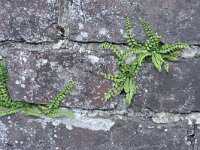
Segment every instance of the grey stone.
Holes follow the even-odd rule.
[[[200,125],[197,125],[195,129],[194,136],[194,142],[195,146],[194,144],[194,150],[199,150],[200,148]]]
[[[13,41],[23,41],[37,43],[49,41],[54,41],[54,40],[62,38],[63,34],[59,28],[58,24],[59,12],[59,5],[60,1],[58,0],[50,0],[46,1],[36,0],[31,0],[27,1],[25,0],[0,0],[0,41]]]
[[[135,102],[134,100],[133,105],[148,108],[153,111],[160,112],[164,111],[171,112],[188,113],[192,111],[200,111],[200,101],[199,103],[200,96],[199,92],[200,88],[200,61],[197,59],[185,59],[170,64],[170,68],[168,73],[163,70],[160,74],[157,70],[156,71],[153,65],[149,63],[145,63],[142,69],[139,73],[136,79],[137,89],[137,93],[135,97]]]
[[[132,21],[133,32],[135,36],[139,41],[143,41],[145,36],[144,35],[138,18],[144,18],[153,26],[153,30],[160,35],[163,36],[163,41],[166,42],[178,42],[176,41],[188,42],[191,44],[196,44],[200,43],[200,33],[198,27],[200,24],[200,12],[199,14],[200,1],[194,0],[166,0],[155,1],[137,0],[75,0],[68,5],[67,5],[69,10],[68,15],[69,20],[70,21],[66,22],[67,26],[66,30],[69,29],[68,37],[72,40],[84,42],[93,41],[108,41],[112,42],[119,43],[125,42],[125,17],[130,17]]]
[[[78,83],[75,87],[62,103],[62,106],[78,107],[87,109],[108,108],[113,108],[117,105],[117,101],[111,101],[107,103],[103,100],[104,94],[107,90],[111,88],[112,84],[111,82],[103,78],[100,74],[100,72],[112,72],[116,71],[116,65],[114,57],[109,55],[104,54],[97,56],[90,54],[75,52],[73,52],[67,49],[58,50],[50,52],[38,52],[23,50],[17,50],[16,49],[8,51],[7,60],[9,75],[9,83],[8,87],[11,95],[14,100],[19,101],[23,100],[24,101],[35,103],[41,103],[46,104],[51,102],[59,92],[61,90],[71,81],[75,81]]]
[[[137,119],[131,120],[115,120],[115,125],[111,129],[107,131],[101,130],[97,131],[85,128],[79,127],[68,128],[67,122],[73,122],[73,119],[52,119],[48,118],[38,119],[25,116],[18,114],[10,117],[6,117],[0,118],[0,138],[0,149],[7,150],[42,150],[46,149],[53,150],[59,149],[80,150],[103,150],[101,149],[110,150],[188,150],[187,140],[188,136],[188,131],[191,127],[188,126],[186,122],[179,122],[172,124],[156,124],[150,121]]]
[[[9,118],[11,119],[4,118],[0,118],[0,131],[3,130],[0,134],[0,149],[7,150],[63,150],[67,149],[70,150],[101,150],[103,149],[108,150],[109,144],[109,132],[101,131],[94,131],[87,129],[74,127],[73,129],[66,128],[65,124],[58,122],[58,119],[50,120],[50,122],[47,118],[47,123],[45,119],[39,120],[24,116],[18,114]]]
[[[187,140],[187,136],[188,128],[190,128],[187,124],[183,122],[183,123],[180,122],[172,124],[156,124],[146,120],[144,122],[139,120],[133,120],[135,121],[123,123],[122,125],[118,124],[115,125],[118,127],[114,128],[114,129],[111,135],[111,149],[114,150],[126,150],[124,149],[131,150],[182,150],[186,150],[188,149],[188,145],[186,144]]]

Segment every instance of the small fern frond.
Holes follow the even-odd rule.
[[[154,65],[159,72],[161,72],[162,68],[162,65],[164,61],[162,58],[163,57],[159,54],[156,53],[152,55],[152,61]]]
[[[5,86],[7,86],[7,71],[6,64],[2,62],[0,62],[0,82]]]
[[[126,59],[128,56],[135,54],[137,55],[138,54],[143,54],[148,52],[148,51],[140,49],[137,49],[133,48],[135,49],[130,49],[126,51],[122,54],[122,60]]]
[[[19,108],[9,108],[3,111],[0,111],[0,117],[1,117],[13,114],[20,112],[22,110]]]
[[[112,97],[117,95],[122,91],[123,87],[123,85],[117,86],[119,85],[115,85],[115,86],[106,92],[104,96],[104,100],[106,101]]]
[[[134,38],[134,37],[131,31],[131,22],[129,17],[127,17],[126,20],[126,34],[127,38],[126,36],[127,40],[127,44],[132,48],[136,48],[135,47],[139,46],[139,45]]]
[[[119,83],[123,81],[123,78],[118,77],[120,76],[115,76],[110,74],[102,73],[99,74],[103,76],[103,77],[116,83]]]
[[[136,87],[133,79],[131,78],[127,78],[124,84],[124,91],[126,96],[126,100],[128,103],[130,105],[132,101],[134,94],[135,96],[136,91]]]
[[[23,110],[25,114],[30,116],[41,117],[42,115],[43,114],[37,106],[29,106],[31,107],[27,107],[23,108]]]
[[[65,89],[60,92],[57,96],[48,107],[49,111],[49,112],[54,109],[57,109],[60,105],[61,101],[64,99],[67,94],[69,94],[72,89],[75,85],[77,83],[73,82],[70,82]]]
[[[145,58],[152,55],[150,54],[152,53],[145,53],[138,56],[138,65],[141,66],[142,66],[142,64]]]
[[[189,48],[189,45],[184,43],[178,43],[174,44],[164,44],[159,51],[159,53],[164,54],[175,51],[187,48]]]
[[[101,47],[105,49],[109,49],[113,51],[116,55],[116,56],[120,58],[121,57],[121,53],[120,50],[118,50],[116,46],[110,43],[106,42],[103,43],[99,45],[101,46]]]
[[[154,36],[154,34],[153,34],[151,26],[144,20],[146,19],[140,19],[140,21],[146,34],[147,34],[148,38],[150,38]]]
[[[179,50],[175,50],[177,51],[171,52],[168,54],[168,53],[164,55],[163,54],[163,58],[170,61],[174,61],[178,60],[179,55],[180,57],[181,51]]]
[[[51,112],[45,115],[49,116],[47,117],[55,118],[59,118],[63,117],[68,118],[74,118],[75,116],[73,112],[67,109],[66,109],[59,108],[55,109]]]
[[[4,84],[0,82],[0,106],[7,107],[11,107],[12,103],[12,101],[8,92],[7,88]]]
[[[169,64],[165,62],[164,61],[165,65],[164,63],[164,67],[167,73],[168,71],[169,73]]]

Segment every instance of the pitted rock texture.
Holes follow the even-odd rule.
[[[137,88],[137,93],[135,97],[135,100],[132,105],[136,105],[142,107],[148,108],[153,111],[160,112],[164,111],[171,112],[188,113],[192,111],[200,111],[200,101],[199,103],[200,96],[199,92],[200,88],[200,63],[199,59],[183,59],[170,64],[170,68],[168,73],[163,70],[160,74],[156,69],[155,69],[153,65],[149,63],[145,63],[142,69],[139,73],[136,80]]]
[[[101,149],[110,150],[189,150],[187,143],[188,131],[191,127],[188,126],[186,122],[180,122],[172,124],[163,124],[159,125],[154,123],[150,121],[143,121],[139,119],[126,121],[119,120],[115,120],[115,125],[108,131],[101,131],[103,130],[95,131],[79,127],[73,127],[72,129],[68,129],[62,122],[57,119],[51,120],[43,118],[44,119],[36,119],[18,114],[13,116],[0,118],[0,131],[3,131],[2,138],[0,138],[0,149],[7,150],[7,149],[18,150],[42,150],[46,149],[53,150],[66,150],[64,149],[73,150],[103,150]]]
[[[194,150],[199,150],[200,148],[200,125],[197,125],[195,129],[194,136],[194,140],[195,138],[194,143],[195,143]]]
[[[45,1],[37,0],[0,0],[0,41],[5,41],[9,40],[18,41],[23,41],[37,43],[49,41],[53,41],[57,39],[61,38],[63,33],[61,32],[57,23],[58,22],[59,14],[59,0],[49,0]]]
[[[152,0],[153,1],[139,0],[78,0],[74,0],[69,6],[69,22],[66,23],[69,24],[69,34],[68,36],[71,40],[87,42],[88,41],[108,41],[112,42],[119,43],[125,42],[125,19],[127,16],[131,18],[132,22],[133,32],[139,41],[144,41],[144,34],[142,34],[142,29],[138,18],[146,18],[147,22],[153,26],[153,30],[163,37],[163,42],[178,42],[176,41],[188,42],[192,44],[200,43],[200,33],[198,27],[200,24],[200,12],[199,14],[200,1],[194,0],[162,0],[158,1]]]
[[[61,90],[72,80],[78,83],[68,96],[67,95],[64,102],[63,100],[62,106],[78,107],[90,109],[97,108],[113,108],[117,103],[116,99],[114,102],[106,103],[103,99],[105,92],[112,87],[112,83],[101,76],[99,72],[115,72],[117,68],[114,57],[104,54],[97,56],[84,53],[73,52],[67,49],[58,50],[51,52],[41,52],[41,53],[32,51],[28,52],[27,50],[18,50],[14,49],[9,51],[7,58],[8,69],[9,73],[9,83],[8,87],[11,95],[14,100],[19,101],[23,100],[24,101],[35,103],[48,103],[52,101],[59,92]]]

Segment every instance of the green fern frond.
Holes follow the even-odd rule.
[[[133,79],[130,78],[126,80],[128,81],[125,82],[124,88],[126,95],[126,99],[129,105],[130,105],[133,99],[134,94],[135,96],[136,91],[136,87],[135,83]]]
[[[123,90],[123,86],[114,85],[116,86],[112,88],[106,92],[104,96],[104,100],[106,101],[112,97],[117,95]]]
[[[154,65],[157,69],[160,73],[162,69],[162,63],[163,65],[164,61],[161,55],[156,53],[152,55],[152,61]]]
[[[23,110],[25,114],[30,116],[41,117],[43,114],[37,106],[31,106],[31,105],[28,107],[23,108]]]
[[[159,51],[159,53],[164,54],[175,51],[182,49],[189,48],[189,45],[184,43],[177,43],[173,44],[164,44]]]
[[[4,85],[5,84],[0,82],[0,106],[7,107],[11,107],[12,103],[12,101],[8,92],[7,87]]]
[[[174,61],[178,60],[179,55],[180,57],[181,51],[180,50],[176,50],[178,51],[171,52],[164,55],[163,54],[163,58],[169,61]]]
[[[99,74],[101,75],[105,78],[114,82],[117,83],[123,82],[124,78],[122,78],[119,76],[114,76],[110,74],[102,73]]]
[[[67,94],[69,94],[72,89],[76,84],[75,82],[70,82],[65,89],[60,92],[57,96],[48,107],[49,111],[54,110],[52,109],[57,109],[60,105],[61,101],[64,99]]]
[[[142,66],[142,64],[145,58],[152,55],[150,54],[152,53],[146,52],[148,53],[145,53],[141,55],[138,56],[138,62],[139,66]]]
[[[168,71],[169,73],[169,64],[165,62],[164,61],[165,65],[164,63],[164,67],[167,73]]]
[[[148,52],[148,51],[140,49],[133,48],[135,49],[130,49],[125,51],[122,55],[122,60],[126,59],[128,56],[135,54],[144,54]]]
[[[99,45],[101,46],[101,47],[105,49],[109,49],[113,51],[116,55],[116,56],[120,58],[121,57],[121,53],[120,50],[118,50],[116,46],[110,43],[106,42],[103,43]]]
[[[9,108],[3,111],[0,111],[0,117],[11,115],[17,113],[21,111],[21,109],[19,108]]]
[[[59,118],[63,117],[68,118],[74,118],[75,116],[73,112],[67,109],[66,109],[59,108],[55,109],[51,112],[45,115],[49,116],[47,117],[55,118]]]
[[[141,20],[140,18],[140,21],[146,34],[147,34],[148,38],[150,38],[154,36],[154,34],[153,34],[151,26],[145,21],[146,20],[142,18]]]
[[[126,34],[127,38],[126,36],[127,40],[127,44],[132,48],[134,48],[140,46],[136,41],[134,38],[134,37],[131,31],[131,22],[129,17],[127,17],[126,20]]]
[[[5,87],[7,84],[7,71],[6,64],[2,62],[0,62],[0,81]]]

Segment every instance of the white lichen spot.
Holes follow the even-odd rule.
[[[191,47],[193,48],[184,49],[181,55],[181,57],[186,58],[191,58],[195,57],[198,52],[199,51],[197,47]]]
[[[83,29],[83,24],[82,23],[78,23],[78,25],[79,29]]]
[[[19,143],[16,139],[15,143],[18,144]]]
[[[120,29],[120,32],[123,36],[124,33],[123,29]]]
[[[156,114],[154,114],[156,115],[152,117],[153,122],[158,123],[166,123],[177,122],[181,120],[180,115],[181,114],[175,114],[175,115],[170,113],[162,112]]]
[[[108,34],[109,31],[105,28],[101,28],[99,31],[100,36],[101,35],[105,35]]]
[[[90,60],[92,64],[98,63],[100,59],[96,56],[92,55],[90,55],[89,54],[88,59],[90,59]]]
[[[25,77],[23,76],[20,78],[24,81],[25,81]]]
[[[44,65],[49,61],[46,59],[41,59],[37,61],[36,66],[36,67],[40,68],[39,67]]]
[[[194,121],[195,124],[200,124],[200,113],[191,113],[193,114],[188,114],[185,118],[187,121],[188,119],[188,124],[191,125],[192,125]]]
[[[8,131],[7,133],[8,129],[7,127],[1,120],[0,123],[0,137],[1,143],[7,143],[8,139],[7,140]]]
[[[88,37],[88,33],[86,32],[82,32],[80,33],[83,38],[87,38]]]
[[[24,61],[22,62],[27,62],[27,60],[24,56],[22,60]]]
[[[55,138],[59,137],[55,134],[54,137]]]
[[[60,40],[60,41],[52,46],[53,49],[60,49],[62,45],[65,41],[66,40]]]
[[[15,84],[19,85],[17,84],[20,84],[20,82],[21,81],[17,80],[16,79]]]
[[[76,38],[76,41],[82,41],[83,39],[84,38],[80,35],[79,34]]]
[[[19,85],[23,88],[27,87],[24,85],[26,84],[24,84]]]
[[[57,1],[55,0],[47,0],[48,3],[55,3]]]

